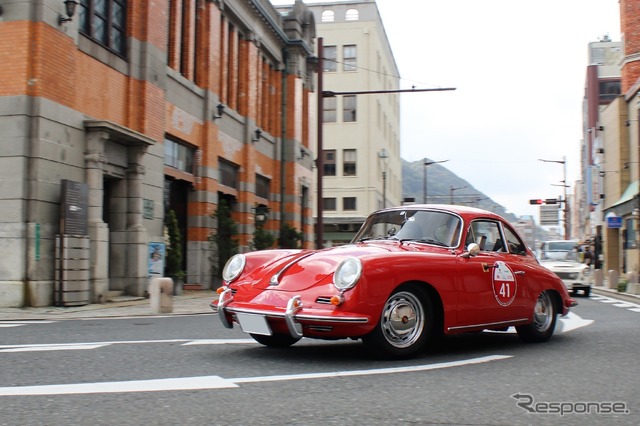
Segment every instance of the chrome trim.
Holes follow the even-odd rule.
[[[288,300],[287,307],[285,314],[285,321],[292,337],[298,339],[303,337],[302,325],[294,320],[295,315],[302,309],[302,304],[301,297],[297,295]]]
[[[297,314],[294,319],[310,321],[333,323],[358,323],[365,324],[369,322],[369,319],[365,317],[333,317],[317,315],[301,314]],[[285,318],[285,313],[246,308],[230,307],[226,309],[227,312],[252,313],[274,318]]]
[[[511,325],[529,320],[529,318],[523,318],[519,319],[513,320],[491,323],[487,323],[470,325],[464,326],[450,327],[446,330],[450,331],[454,331],[467,329],[486,328],[502,327]]]
[[[283,267],[283,268],[270,278],[269,284],[273,286],[279,285],[279,281],[282,274],[288,269],[296,263],[307,257],[311,256],[315,252],[310,252],[306,254],[299,257],[298,257]]]
[[[229,328],[233,328],[233,322],[231,322],[227,319],[226,315],[225,306],[233,300],[232,289],[226,289],[219,295],[217,308],[217,312],[220,319],[224,327]]]

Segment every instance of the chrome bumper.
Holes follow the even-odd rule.
[[[296,320],[299,319],[318,322],[352,324],[366,324],[370,320],[366,317],[355,316],[347,317],[330,317],[318,315],[311,315],[299,314],[303,307],[300,295],[294,296],[288,300],[285,312],[264,311],[246,308],[227,307],[228,304],[233,301],[233,296],[230,288],[220,293],[217,306],[213,303],[209,306],[217,313],[224,327],[229,328],[233,328],[233,322],[227,319],[227,314],[235,312],[260,315],[267,317],[284,318],[289,334],[294,338],[298,339],[303,337],[302,324]]]

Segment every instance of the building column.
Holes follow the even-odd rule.
[[[88,205],[88,230],[90,241],[90,296],[92,304],[106,302],[106,294],[109,289],[109,234],[108,225],[102,220],[104,195],[103,180],[103,166],[107,160],[104,151],[104,145],[109,136],[107,132],[87,132],[87,152],[85,156],[85,168],[86,182],[89,186]]]
[[[145,169],[141,161],[147,149],[143,146],[132,146],[128,148],[129,164],[127,171],[127,197],[126,230],[127,257],[125,290],[128,295],[143,296],[147,290],[148,272],[148,257],[149,253],[147,232],[143,225],[143,206],[142,185]]]

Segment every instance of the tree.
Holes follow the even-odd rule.
[[[182,239],[176,213],[172,208],[168,213],[165,220],[169,239],[168,244],[166,258],[166,272],[169,277],[182,279],[184,276],[184,272],[182,269]]]
[[[292,248],[294,249],[299,248],[299,242],[302,241],[303,234],[299,232],[288,224],[284,223],[281,230],[281,235],[278,241],[280,248]]]
[[[234,255],[238,253],[239,244],[238,240],[233,238],[238,233],[237,226],[231,215],[232,211],[227,201],[223,199],[218,203],[218,208],[211,216],[217,220],[217,229],[210,234],[210,241],[216,244],[217,252],[217,262],[213,262],[214,275],[220,277],[223,269],[227,261]]]
[[[275,237],[271,233],[267,231],[261,226],[256,225],[256,228],[253,235],[253,240],[251,243],[251,247],[255,250],[263,250],[271,248],[275,242]]]

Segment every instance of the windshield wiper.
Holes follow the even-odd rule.
[[[426,243],[430,244],[444,247],[448,247],[448,245],[437,240],[433,238],[425,237],[421,238],[408,238],[400,239],[400,242],[408,242],[406,241],[417,242]]]

